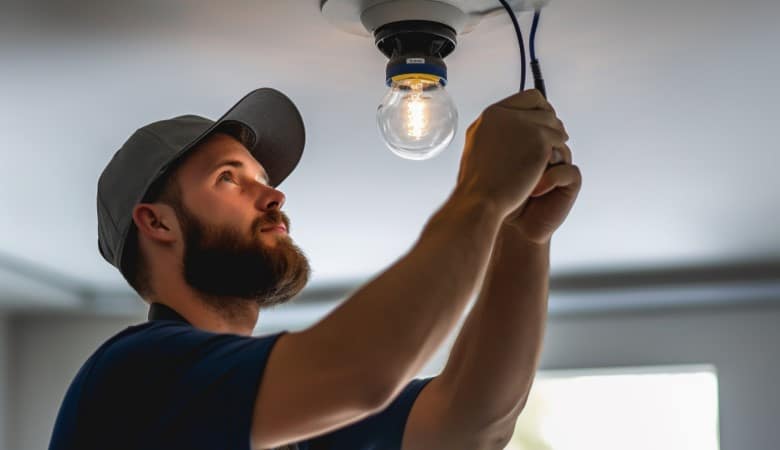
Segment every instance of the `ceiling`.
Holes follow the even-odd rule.
[[[373,115],[384,92],[384,57],[374,47],[371,39],[348,34],[330,25],[319,13],[319,0],[242,0],[48,1],[0,1],[0,151],[3,173],[0,183],[0,303],[17,304],[22,293],[38,299],[56,298],[48,289],[65,286],[71,292],[128,292],[122,277],[97,252],[95,195],[98,176],[114,152],[135,129],[155,120],[190,113],[216,118],[249,90],[268,85],[286,93],[300,108],[307,128],[307,146],[297,170],[282,184],[293,238],[312,261],[312,290],[335,284],[350,286],[382,271],[411,247],[425,223],[453,188],[466,128],[486,106],[516,92],[520,78],[518,49],[511,23],[503,14],[487,17],[470,33],[460,36],[457,50],[447,58],[450,92],[460,112],[459,131],[450,147],[436,159],[421,162],[398,159],[381,143]],[[774,134],[780,124],[780,59],[775,45],[780,41],[780,3],[773,0],[655,0],[554,0],[543,12],[536,44],[551,102],[568,129],[574,161],[583,174],[583,187],[573,211],[552,240],[552,275],[601,274],[606,278],[615,271],[780,260],[779,163]],[[34,296],[26,283],[40,273],[48,286]],[[520,17],[527,38],[531,16]],[[73,302],[69,293],[52,302]]]

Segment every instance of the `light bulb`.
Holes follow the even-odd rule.
[[[455,135],[457,124],[457,111],[454,103],[442,84],[437,80],[418,77],[410,77],[402,79],[394,79],[377,110],[377,120],[380,131],[388,148],[400,157],[415,160],[424,160],[434,157],[449,145]]]

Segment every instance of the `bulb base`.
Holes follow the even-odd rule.
[[[407,20],[389,23],[380,27],[374,32],[375,42],[378,48],[389,60],[386,69],[386,83],[389,87],[391,82],[409,78],[421,78],[437,82],[446,85],[447,79],[447,70],[443,59],[455,50],[457,33],[453,28],[441,23],[422,20]]]
[[[447,83],[447,68],[443,59],[432,56],[408,54],[406,55],[399,55],[390,59],[386,67],[386,85],[390,86],[393,82],[397,82],[413,78],[426,80],[441,84],[444,87]]]
[[[457,43],[457,33],[453,28],[441,23],[423,20],[406,20],[386,24],[378,28],[374,32],[375,43],[377,47],[386,57],[391,58],[404,54],[418,54],[424,56],[433,56],[443,59],[455,50]]]

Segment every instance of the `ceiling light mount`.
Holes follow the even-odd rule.
[[[386,83],[389,87],[393,80],[399,81],[405,78],[424,78],[437,83],[446,84],[447,74],[444,58],[454,50],[456,45],[456,34],[455,30],[446,25],[437,22],[417,20],[408,20],[389,23],[378,28],[374,31],[376,47],[389,59],[386,69]]]
[[[429,56],[434,56],[443,59],[455,49],[457,33],[453,28],[439,22],[420,20],[406,20],[384,24],[374,31],[375,44],[380,51],[389,58],[405,53],[419,53]]]
[[[377,109],[377,123],[384,142],[393,153],[406,159],[419,160],[432,158],[449,145],[456,133],[458,116],[457,109],[445,88],[447,81],[447,69],[443,59],[456,49],[458,35],[471,31],[483,17],[505,8],[501,1],[495,0],[322,0],[320,4],[322,14],[333,24],[345,31],[362,36],[372,36],[377,47],[388,59],[384,81],[389,88]],[[507,9],[526,11],[539,9],[550,0],[505,0]]]
[[[335,26],[349,33],[364,36],[372,36],[375,30],[388,23],[415,20],[438,22],[455,30],[457,34],[464,34],[473,30],[483,18],[506,13],[498,0],[321,0],[320,7],[323,16]],[[548,4],[551,0],[507,0],[513,10],[518,13],[541,9]]]

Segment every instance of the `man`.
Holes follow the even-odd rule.
[[[270,448],[352,450],[487,450],[504,448],[525,403],[538,361],[546,313],[550,239],[573,205],[581,184],[579,169],[572,165],[567,133],[553,109],[536,89],[517,94],[488,107],[468,130],[456,186],[445,204],[431,217],[412,249],[383,273],[366,284],[319,322],[303,331],[251,337],[261,308],[291,300],[306,285],[310,269],[304,253],[292,242],[290,220],[282,211],[286,196],[276,188],[296,167],[304,146],[304,125],[294,104],[280,92],[265,88],[248,94],[216,122],[196,116],[183,116],[146,125],[133,134],[108,164],[98,182],[99,250],[150,305],[149,321],[126,328],[99,347],[85,363],[68,389],[55,424],[50,449],[204,449],[257,450]],[[441,375],[424,379],[413,378],[456,325],[478,285],[482,287]]]

